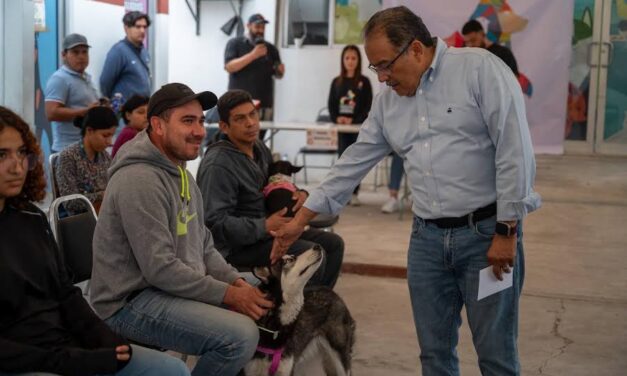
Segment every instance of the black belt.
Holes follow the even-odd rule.
[[[477,222],[491,217],[496,215],[497,207],[495,202],[484,207],[478,209],[473,212],[463,216],[459,217],[450,217],[434,219],[425,219],[425,223],[432,223],[441,228],[455,228],[460,227],[467,226],[471,217],[473,222]]]

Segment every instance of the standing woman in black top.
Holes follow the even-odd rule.
[[[0,105],[0,287],[0,363],[0,376],[36,372],[64,375],[98,375],[113,374],[120,376],[145,375],[167,375],[186,376],[190,373],[182,361],[166,354],[136,346],[131,346],[127,340],[114,333],[91,309],[83,297],[80,289],[72,285],[70,274],[52,236],[46,217],[31,201],[42,201],[45,195],[45,182],[40,148],[28,125],[16,114]]]
[[[333,80],[329,93],[328,104],[328,108],[332,121],[338,124],[349,125],[359,125],[366,119],[372,103],[372,88],[369,79],[361,74],[361,53],[356,45],[348,45],[344,47],[341,56],[341,74]],[[357,140],[357,133],[338,133],[338,154],[340,155],[352,144]],[[360,204],[358,197],[359,185],[355,188],[350,204],[356,206]]]

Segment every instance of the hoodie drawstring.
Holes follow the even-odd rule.
[[[189,180],[185,169],[179,166],[177,166],[181,176],[181,191],[180,193],[183,204],[183,208],[177,215],[177,235],[180,236],[186,235],[188,231],[188,222],[195,218],[196,214],[194,213],[190,215],[189,212],[189,204],[191,200],[191,196],[189,184]]]
[[[179,166],[177,166],[178,169],[181,175],[181,197],[185,203],[191,201],[191,196],[188,177],[186,173],[186,170]]]

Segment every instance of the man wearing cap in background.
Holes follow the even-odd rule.
[[[253,14],[248,21],[247,27],[249,31],[248,35],[234,38],[228,42],[225,52],[225,69],[229,74],[229,89],[240,89],[249,92],[253,99],[260,100],[260,120],[273,120],[273,77],[282,78],[285,72],[285,68],[280,59],[279,53],[276,47],[264,39],[265,25],[269,22],[260,14]],[[263,139],[265,131],[261,131],[259,137]]]
[[[182,83],[173,83],[162,86],[151,98],[148,107],[149,126],[129,142],[130,146],[120,149],[109,170],[110,178],[93,239],[93,270],[91,284],[91,299],[94,310],[115,331],[134,341],[200,357],[192,375],[236,375],[254,354],[258,340],[258,330],[253,320],[263,315],[272,305],[261,292],[244,281],[233,267],[227,264],[215,248],[211,234],[203,222],[203,201],[199,189],[185,166],[186,162],[196,158],[205,133],[203,112],[217,104],[216,96],[210,92],[195,93]]]
[[[85,70],[89,64],[89,46],[86,38],[79,34],[69,34],[63,41],[62,59],[64,64],[52,75],[48,81],[45,92],[45,110],[47,118],[51,122],[53,143],[51,148],[53,153],[61,151],[71,144],[81,140],[80,130],[73,125],[73,119],[78,116],[84,116],[91,107],[99,105],[97,91],[92,84],[91,77]]]
[[[103,95],[112,99],[117,93],[121,94],[121,100],[125,101],[134,95],[151,96],[151,88],[150,57],[143,44],[150,21],[148,15],[137,11],[132,11],[125,14],[122,20],[126,37],[112,46],[107,55],[100,78],[100,88]]]

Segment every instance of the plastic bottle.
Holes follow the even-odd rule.
[[[111,101],[111,105],[112,109],[116,114],[119,113],[124,102],[123,97],[121,93],[115,93]]]

